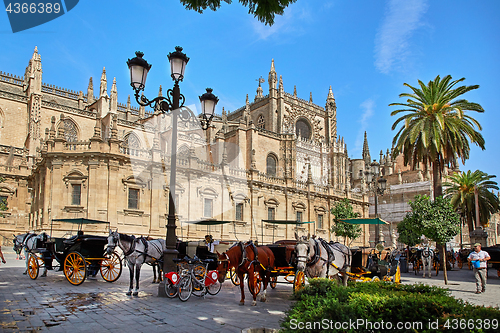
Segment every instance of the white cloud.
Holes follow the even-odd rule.
[[[306,8],[293,7],[290,4],[285,10],[283,15],[276,15],[275,18],[274,24],[271,26],[266,25],[253,17],[251,23],[254,33],[258,36],[258,40],[265,40],[272,36],[279,34],[281,35],[290,33],[297,34],[301,34],[301,30],[299,22],[307,21],[311,20],[311,14]]]
[[[404,64],[405,60],[410,52],[410,45],[409,41],[414,31],[421,26],[420,22],[428,7],[427,0],[390,0],[386,8],[386,13],[382,25],[377,34],[375,41],[375,66],[382,73],[387,74],[397,66]]]
[[[362,108],[363,112],[359,120],[359,124],[360,123],[358,132],[356,138],[355,146],[352,153],[357,153],[353,156],[356,156],[360,154],[362,150],[364,139],[364,133],[367,129],[369,120],[373,116],[376,104],[373,99],[370,98],[361,103],[360,107]]]

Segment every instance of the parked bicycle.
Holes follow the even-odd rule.
[[[177,264],[178,272],[170,272],[165,274],[166,281],[165,284],[165,290],[167,297],[172,298],[179,296],[180,301],[187,301],[192,294],[199,297],[204,296],[207,294],[214,295],[218,294],[221,289],[221,284],[218,280],[218,273],[216,270],[208,271],[208,264],[214,260],[210,259],[201,260],[197,258],[192,259],[187,257],[183,259],[174,259]]]

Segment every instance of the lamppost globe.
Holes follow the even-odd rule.
[[[183,48],[179,46],[175,46],[176,51],[168,54],[168,58],[170,63],[171,71],[171,76],[173,80],[177,82],[183,80],[184,76],[185,68],[189,60],[189,58],[182,52]]]
[[[212,119],[215,113],[215,108],[218,101],[218,97],[213,94],[211,88],[206,88],[206,93],[199,97],[201,105],[202,113],[202,125],[203,129],[207,129],[206,128]]]
[[[378,180],[379,186],[380,191],[383,193],[386,189],[386,185],[387,179],[386,179],[382,177],[381,176]]]
[[[152,66],[146,60],[142,58],[144,53],[140,51],[135,52],[136,55],[137,56],[131,59],[128,59],[127,64],[129,68],[130,72],[131,81],[131,85],[136,92],[137,93],[142,90],[144,90],[146,81],[147,75]]]
[[[372,172],[375,177],[378,177],[379,173],[379,166],[380,166],[378,162],[375,159],[370,165],[372,169]]]

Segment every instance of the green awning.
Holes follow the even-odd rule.
[[[314,221],[303,222],[299,222],[295,220],[262,220],[262,222],[277,224],[301,224],[314,223]]]
[[[185,222],[189,224],[204,225],[208,225],[206,226],[213,225],[217,225],[230,223],[237,222],[235,221],[227,221],[209,220],[200,220],[202,221],[187,222]]]
[[[375,225],[380,224],[389,224],[389,223],[379,218],[354,218],[352,219],[340,219],[340,221],[345,222],[351,224],[371,224]]]
[[[72,219],[69,218],[65,219],[52,219],[53,222],[64,222],[76,224],[110,224],[110,222],[97,220],[90,219],[84,218],[74,218]]]

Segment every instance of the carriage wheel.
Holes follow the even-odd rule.
[[[190,297],[192,293],[193,288],[191,279],[191,275],[185,275],[187,276],[183,276],[179,282],[178,291],[178,295],[180,300],[183,301],[187,301]]]
[[[178,293],[178,286],[170,281],[170,279],[165,279],[165,292],[167,296],[167,297],[172,298],[176,297]]]
[[[277,276],[274,276],[270,278],[270,285],[272,289],[275,289],[277,285]]]
[[[253,296],[259,294],[260,291],[262,286],[262,280],[260,277],[260,276],[259,272],[255,271],[254,272],[254,281],[253,286],[251,285],[250,280],[247,275],[248,286],[249,290]]]
[[[79,285],[85,281],[87,268],[86,261],[80,253],[76,252],[70,252],[66,257],[64,261],[64,273],[67,279],[71,284],[75,285]]]
[[[378,276],[374,276],[374,278],[373,276],[371,280],[372,282],[376,282],[380,281],[380,278]]]
[[[100,272],[103,279],[108,282],[114,282],[121,276],[122,270],[122,264],[121,260],[119,256],[116,252],[112,252],[110,255],[106,254],[101,262],[100,267]]]
[[[30,278],[34,280],[37,279],[39,273],[39,269],[38,260],[36,256],[34,254],[30,253],[29,255],[28,262],[28,274]]]
[[[230,277],[233,284],[233,285],[238,286],[240,285],[240,281],[238,276],[236,272],[236,270],[233,266],[230,271]]]
[[[305,275],[303,271],[297,271],[295,275],[294,282],[293,291],[296,292],[301,289],[302,289],[305,284]]]

